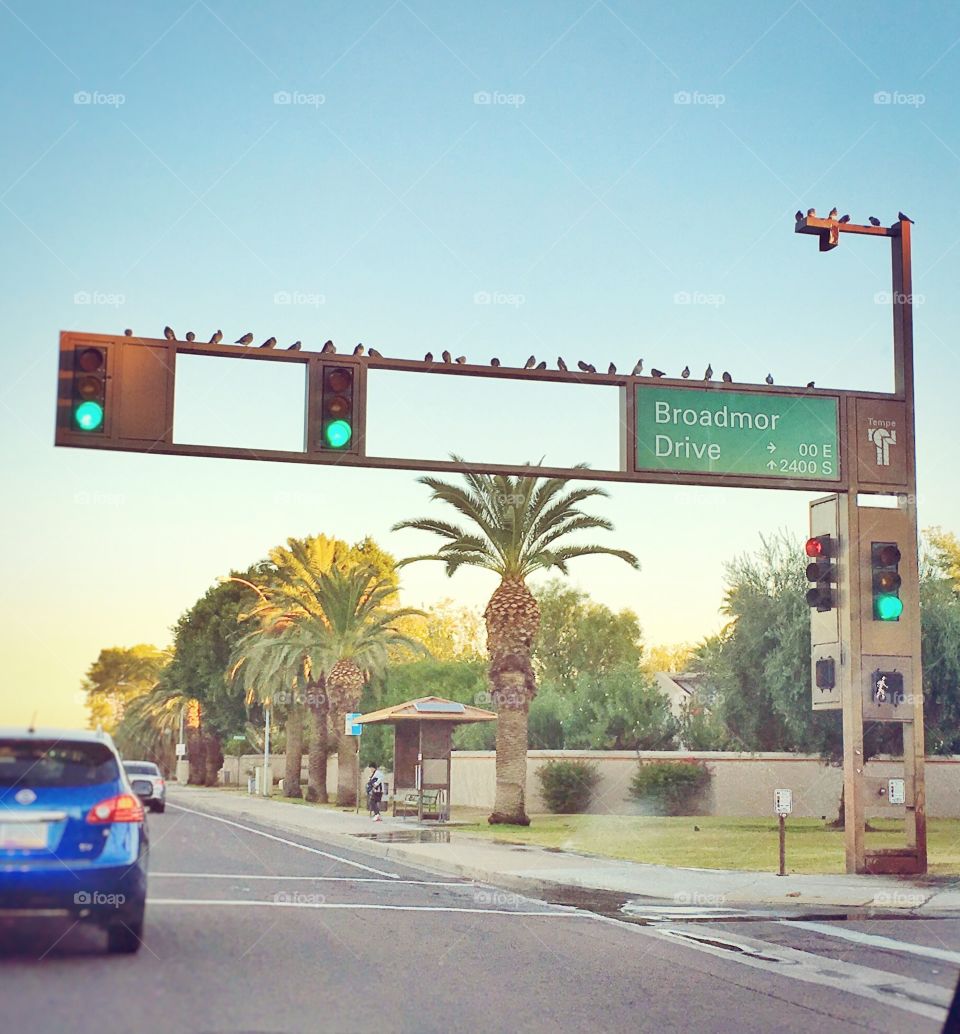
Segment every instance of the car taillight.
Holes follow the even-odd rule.
[[[157,778],[156,786],[159,788],[164,788],[165,784],[163,779],[159,778],[158,780]]]
[[[86,822],[90,824],[100,824],[134,822],[144,822],[144,812],[142,804],[136,796],[125,794],[121,794],[100,802],[92,808],[86,817]]]

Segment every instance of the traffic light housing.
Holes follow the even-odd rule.
[[[836,604],[833,585],[837,580],[836,566],[834,562],[835,552],[835,538],[827,533],[808,538],[805,547],[805,552],[810,561],[806,569],[806,578],[813,584],[806,594],[806,600],[809,606],[820,612],[832,611]]]
[[[74,349],[73,361],[72,400],[70,420],[70,429],[82,433],[103,433],[105,425],[106,403],[107,349],[92,345],[77,345]]]
[[[898,621],[903,611],[903,603],[900,596],[902,579],[898,568],[903,555],[895,542],[871,542],[871,562],[873,617],[874,621]]]
[[[356,452],[357,438],[355,392],[355,371],[345,363],[324,365],[322,372],[320,434],[319,448],[326,451],[345,452]]]

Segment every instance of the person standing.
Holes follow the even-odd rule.
[[[374,762],[371,766],[373,768],[373,772],[368,783],[370,808],[373,817],[373,821],[382,821],[380,813],[380,806],[385,790],[385,777],[378,763]]]

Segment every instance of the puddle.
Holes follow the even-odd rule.
[[[450,830],[444,829],[414,829],[410,830],[388,831],[351,834],[354,836],[379,842],[398,843],[449,843],[451,836]]]

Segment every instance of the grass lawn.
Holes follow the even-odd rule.
[[[531,827],[490,826],[483,822],[460,827],[459,831],[483,838],[671,866],[776,871],[778,867],[778,840],[776,819],[697,817],[661,817],[582,815],[533,815]],[[844,832],[827,829],[823,821],[815,819],[788,819],[786,838],[787,871],[798,873],[844,873]],[[960,819],[929,820],[928,825],[928,853],[930,874],[960,874]],[[879,832],[866,834],[866,849],[903,846],[902,822],[895,820],[870,820]]]

